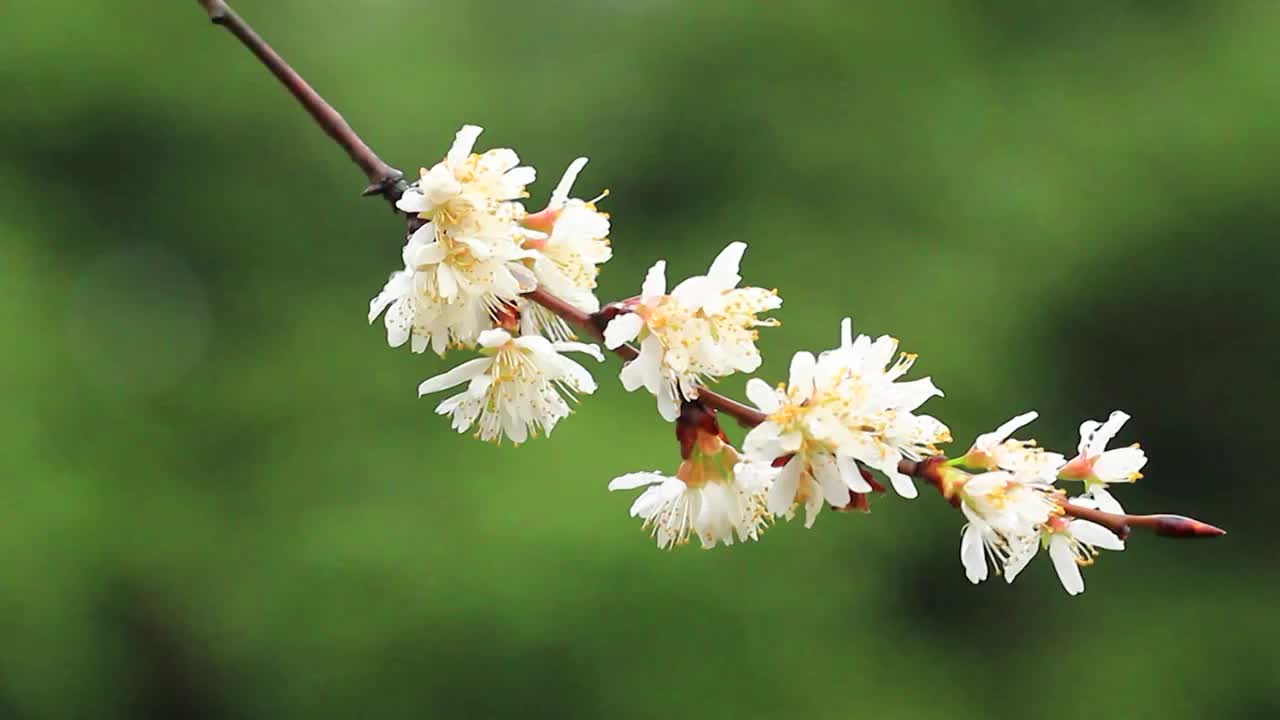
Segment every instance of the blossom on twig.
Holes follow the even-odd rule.
[[[504,435],[517,445],[540,432],[549,434],[556,424],[570,413],[569,400],[576,400],[576,394],[591,394],[597,387],[589,372],[576,362],[564,356],[564,352],[583,352],[602,362],[603,358],[597,346],[571,342],[553,342],[539,336],[514,337],[505,329],[490,329],[480,334],[479,343],[485,354],[425,381],[419,387],[419,396],[429,394],[467,383],[466,390],[441,402],[437,409],[437,413],[451,415],[454,429],[462,433],[478,422],[477,436],[482,440],[498,442]]]
[[[604,343],[610,350],[637,339],[640,344],[639,355],[625,365],[619,377],[628,392],[643,387],[656,396],[660,415],[668,421],[675,421],[682,400],[695,400],[701,383],[726,377],[735,372],[753,372],[762,361],[755,344],[758,334],[756,328],[777,326],[778,320],[757,318],[758,314],[781,307],[782,301],[775,292],[755,287],[738,288],[740,262],[747,244],[734,241],[717,256],[707,274],[686,279],[668,293],[664,261],[658,261],[647,273],[640,296],[624,304],[625,312],[611,319],[604,331]]]

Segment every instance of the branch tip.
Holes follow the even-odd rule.
[[[224,0],[198,0],[199,4],[204,8],[210,19],[214,24],[222,24],[231,11],[229,7]]]

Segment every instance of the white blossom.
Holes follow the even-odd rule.
[[[419,396],[436,392],[467,383],[466,390],[439,403],[436,413],[452,415],[452,427],[459,432],[465,432],[474,424],[478,424],[477,435],[481,440],[499,442],[504,435],[517,445],[540,432],[549,434],[557,422],[571,413],[568,400],[574,400],[577,393],[591,394],[597,387],[588,370],[560,353],[567,352],[584,352],[602,362],[603,358],[597,346],[571,342],[553,342],[539,336],[514,337],[505,329],[491,329],[480,333],[478,341],[485,355],[466,362],[447,372],[424,381],[419,388]]]
[[[657,397],[659,413],[669,422],[677,418],[680,400],[697,398],[698,384],[728,376],[735,372],[752,372],[760,366],[761,356],[755,345],[759,327],[777,326],[777,320],[757,318],[757,314],[781,307],[781,301],[776,292],[754,287],[737,288],[739,263],[747,245],[734,241],[721,252],[705,275],[688,278],[667,294],[664,260],[656,263],[647,274],[640,297],[630,304],[629,311],[612,319],[604,331],[605,345],[611,350],[633,340],[639,340],[639,356],[625,365],[619,377],[628,392],[643,386]]]
[[[1062,513],[1051,485],[1040,481],[1033,475],[1020,475],[1007,471],[993,471],[972,476],[957,484],[956,499],[968,522],[963,532],[961,544],[961,560],[970,581],[976,583],[986,579],[988,558],[1001,572],[1016,574],[1025,565],[1027,552],[1034,554],[1034,546],[1045,523]]]
[[[1080,441],[1077,455],[1060,470],[1060,478],[1084,481],[1089,496],[1095,500],[1101,510],[1114,513],[1123,513],[1123,509],[1107,489],[1110,484],[1134,482],[1142,477],[1141,470],[1148,461],[1138,444],[1110,450],[1105,449],[1130,416],[1122,411],[1113,411],[1105,423],[1089,420],[1080,425]]]
[[[547,208],[539,213],[525,217],[525,238],[522,246],[531,253],[532,269],[540,286],[584,312],[592,313],[599,310],[600,304],[594,293],[600,266],[611,258],[612,252],[608,238],[610,227],[609,216],[597,210],[596,204],[604,195],[588,201],[568,197],[572,186],[588,159],[579,157],[569,167],[552,195]],[[555,339],[566,339],[571,334],[562,319],[539,306],[535,306],[527,313],[543,331]]]
[[[428,221],[412,234],[401,253],[405,269],[392,275],[385,287],[370,303],[370,323],[385,310],[389,344],[397,347],[413,336],[413,349],[420,353],[430,346],[440,354],[450,345],[471,346],[494,316],[518,302],[519,295],[536,287],[535,275],[524,264],[532,255],[519,245],[523,235],[517,221],[526,213],[517,199],[528,196],[523,187],[534,179],[534,169],[518,166],[518,157],[510,149],[495,149],[479,155],[470,152],[482,128],[469,125],[460,130],[445,159],[428,170],[423,168],[420,180],[402,195],[396,207]]]
[[[1010,583],[1031,560],[1040,546],[1046,546],[1050,559],[1065,590],[1072,596],[1084,592],[1084,583],[1080,568],[1093,564],[1099,549],[1122,551],[1125,547],[1124,541],[1101,525],[1084,519],[1053,516],[1042,529],[1041,534],[1021,552],[1014,559],[1007,569],[1006,578]],[[1097,504],[1086,498],[1072,498],[1071,504],[1087,507],[1096,508]]]
[[[963,458],[963,464],[969,467],[986,470],[1003,470],[1030,475],[1043,482],[1052,483],[1065,463],[1065,459],[1061,454],[1045,451],[1033,440],[1015,440],[1010,437],[1016,430],[1029,424],[1039,416],[1036,412],[1032,411],[1017,416],[998,427],[995,431],[978,436],[973,445]]]
[[[767,417],[744,440],[745,461],[753,474],[771,478],[770,511],[788,516],[796,505],[805,505],[807,527],[821,508],[823,499],[834,506],[847,505],[850,492],[864,493],[872,491],[857,466],[860,462],[883,473],[903,497],[916,497],[917,491],[910,479],[898,470],[899,461],[937,454],[936,444],[950,441],[948,428],[933,417],[913,414],[928,398],[942,394],[928,378],[906,382],[896,382],[910,368],[915,356],[904,355],[888,368],[898,342],[886,336],[873,341],[867,336],[852,337],[851,320],[843,320],[841,346],[816,358],[806,351],[793,355],[788,384],[775,389],[755,377],[747,383],[747,396]],[[782,468],[773,467],[778,458],[788,458]]]
[[[690,457],[682,463],[674,478],[658,472],[640,472],[623,475],[610,482],[609,490],[627,490],[645,487],[645,491],[635,500],[630,509],[630,516],[643,518],[643,527],[651,532],[660,548],[669,549],[688,542],[690,535],[696,535],[705,549],[713,548],[718,544],[731,545],[736,541],[756,540],[767,525],[769,515],[766,506],[767,486],[750,477],[740,476],[733,471],[738,454],[732,447],[713,437],[704,437]]]
[[[483,128],[467,124],[456,134],[454,142],[444,159],[431,168],[420,170],[420,180],[407,190],[396,204],[400,210],[430,221],[438,234],[457,240],[478,239],[489,245],[504,242],[515,242],[517,230],[515,224],[525,213],[518,200],[528,197],[525,187],[536,179],[534,168],[519,165],[519,158],[513,150],[505,148],[493,149],[481,154],[471,152]]]
[[[385,311],[384,321],[389,345],[398,347],[411,340],[413,352],[422,353],[429,347],[442,356],[448,347],[468,347],[474,344],[480,333],[493,325],[493,307],[497,301],[495,297],[475,296],[447,299],[437,293],[433,273],[420,271],[416,263],[422,249],[431,239],[420,232],[410,237],[402,253],[406,268],[392,274],[382,291],[370,301],[369,323]]]

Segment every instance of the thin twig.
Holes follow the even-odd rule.
[[[339,113],[314,90],[310,85],[223,0],[198,0],[212,22],[225,28],[256,56],[298,101],[324,131],[341,146],[365,174],[369,182],[363,194],[384,196],[393,206],[407,188],[401,172],[381,160]]]

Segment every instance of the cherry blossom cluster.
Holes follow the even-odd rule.
[[[1110,528],[1067,513],[1089,508],[1122,517],[1124,512],[1107,487],[1136,480],[1147,459],[1138,447],[1106,449],[1129,416],[1117,410],[1105,423],[1086,421],[1073,460],[1010,436],[1036,418],[1034,411],[1018,416],[979,438],[963,456],[948,461],[938,447],[951,441],[949,427],[920,408],[942,392],[929,377],[905,380],[917,356],[899,352],[896,338],[854,334],[851,319],[841,321],[839,345],[823,352],[795,352],[786,382],[774,385],[753,376],[745,386],[752,407],[737,416],[752,427],[736,449],[711,410],[700,399],[707,385],[737,373],[754,373],[763,363],[756,344],[759,329],[779,324],[766,314],[782,306],[777,291],[739,284],[745,243],[729,243],[705,272],[669,287],[664,260],[651,266],[637,296],[603,306],[594,293],[600,266],[611,258],[609,216],[596,208],[604,193],[590,201],[569,197],[586,158],[572,162],[542,210],[530,213],[523,204],[537,175],[510,148],[473,152],[481,128],[465,125],[441,162],[420,171],[420,178],[397,200],[397,208],[416,220],[402,252],[403,265],[370,303],[369,321],[383,315],[389,345],[439,353],[459,348],[479,355],[419,385],[419,396],[465,386],[436,407],[457,429],[486,441],[519,443],[552,431],[580,397],[597,389],[591,373],[568,353],[604,360],[597,345],[578,342],[564,316],[590,327],[605,346],[627,358],[618,378],[628,392],[643,388],[655,397],[659,416],[675,424],[682,457],[674,476],[657,471],[627,473],[609,483],[609,490],[642,490],[629,510],[663,549],[698,541],[705,548],[757,540],[773,522],[803,514],[803,526],[810,529],[823,509],[868,511],[870,494],[884,491],[881,478],[903,499],[917,497],[916,479],[927,477],[967,518],[959,552],[966,575],[974,584],[986,579],[992,566],[1011,583],[1043,546],[1069,594],[1084,591],[1080,567],[1092,563],[1099,549],[1122,550],[1125,542]],[[1057,482],[1082,482],[1083,492],[1070,498]]]
[[[1125,542],[1108,529],[1089,520],[1067,517],[1064,503],[1120,515],[1125,511],[1107,489],[1110,485],[1136,482],[1147,460],[1139,445],[1107,450],[1109,444],[1130,416],[1115,410],[1104,424],[1091,420],[1081,424],[1077,455],[1069,462],[1060,454],[1041,449],[1034,441],[1010,439],[1012,434],[1038,417],[1034,411],[1019,415],[989,433],[979,436],[965,455],[949,462],[940,474],[939,489],[959,507],[969,522],[962,535],[960,555],[968,579],[975,584],[988,578],[988,559],[1010,584],[1043,546],[1046,550],[1064,587],[1072,596],[1085,590],[1079,567],[1091,564],[1100,549],[1123,551]],[[1083,483],[1083,494],[1070,498],[1054,485],[1058,480]]]
[[[1146,527],[1167,538],[1218,537],[1226,531],[1191,518],[1170,514],[1128,515],[1107,488],[1138,479],[1147,457],[1137,446],[1107,449],[1129,416],[1117,410],[1104,422],[1086,421],[1073,459],[1011,436],[1037,417],[1028,412],[979,437],[962,457],[947,459],[937,447],[952,440],[947,426],[919,409],[940,391],[929,378],[903,379],[916,361],[891,337],[854,336],[851,321],[844,319],[837,348],[793,355],[788,380],[775,386],[753,377],[745,385],[752,408],[710,390],[707,384],[761,368],[757,330],[779,324],[766,314],[782,306],[776,291],[739,284],[745,243],[729,243],[706,272],[668,288],[665,261],[652,265],[637,296],[602,306],[595,292],[600,266],[611,258],[609,216],[596,207],[607,192],[585,201],[570,195],[587,159],[573,160],[542,210],[528,213],[523,203],[537,174],[511,149],[473,150],[482,128],[464,125],[443,158],[409,186],[294,69],[222,0],[199,0],[211,21],[225,27],[266,66],[367,176],[365,195],[383,197],[406,217],[409,234],[401,254],[403,263],[369,304],[369,323],[382,316],[390,346],[409,345],[413,352],[463,350],[478,355],[419,384],[419,396],[466,386],[437,405],[436,413],[449,416],[454,429],[491,442],[521,442],[552,431],[581,396],[596,391],[594,377],[570,352],[604,361],[598,346],[577,341],[572,328],[584,329],[626,361],[619,378],[629,392],[643,387],[655,397],[659,416],[674,424],[682,458],[673,476],[658,471],[627,473],[609,483],[609,490],[643,490],[629,509],[663,549],[698,541],[705,548],[757,540],[772,523],[802,513],[808,529],[824,509],[869,512],[871,494],[885,491],[880,476],[904,499],[917,497],[917,479],[933,486],[967,517],[959,553],[967,578],[978,584],[994,569],[1011,583],[1043,547],[1069,594],[1084,591],[1080,567],[1091,564],[1101,549],[1122,550],[1131,527]],[[750,428],[738,450],[719,426],[719,412]],[[1082,483],[1082,492],[1071,498],[1058,484]]]
[[[531,216],[521,203],[536,175],[534,168],[521,166],[516,152],[506,149],[472,152],[482,128],[470,125],[462,127],[443,160],[426,170],[397,203],[397,208],[424,221],[410,236],[401,253],[405,268],[394,273],[369,306],[370,323],[383,313],[388,343],[395,348],[408,342],[418,354],[430,348],[442,356],[449,348],[476,349],[483,355],[419,385],[420,396],[466,384],[466,389],[438,404],[437,413],[451,416],[454,429],[462,433],[475,426],[479,438],[494,442],[506,437],[516,443],[549,431],[570,412],[569,402],[596,389],[591,373],[565,353],[576,352],[604,360],[597,346],[575,342],[564,320],[522,297],[536,287],[545,287],[585,313],[600,309],[594,293],[599,265],[611,257],[608,216],[597,209],[594,202],[568,198],[574,182],[587,161],[584,157],[572,162],[543,212]]]
[[[409,237],[402,251],[403,266],[370,302],[369,322],[382,315],[391,347],[409,343],[415,353],[430,348],[442,356],[450,349],[478,350],[481,356],[420,384],[420,396],[466,384],[466,389],[438,404],[437,413],[451,416],[454,429],[464,433],[474,427],[481,440],[519,442],[550,432],[570,411],[569,403],[597,388],[587,369],[564,354],[574,352],[604,360],[597,346],[576,342],[564,319],[524,296],[539,287],[584,313],[598,313],[601,305],[594,292],[600,265],[611,258],[609,217],[595,206],[604,194],[590,201],[570,198],[572,186],[587,160],[579,157],[569,167],[543,210],[530,214],[522,204],[537,173],[508,148],[472,152],[482,128],[469,125],[461,129],[442,161],[421,171],[419,180],[397,201],[397,208],[424,221]],[[778,321],[757,316],[782,305],[776,291],[739,286],[738,270],[746,245],[735,241],[718,254],[707,274],[686,279],[668,292],[663,260],[650,269],[639,296],[614,306],[602,339],[611,350],[633,341],[639,344],[638,356],[624,367],[619,378],[628,391],[644,387],[656,397],[660,416],[674,422],[682,401],[696,399],[701,384],[760,367],[756,328],[775,326]]]

